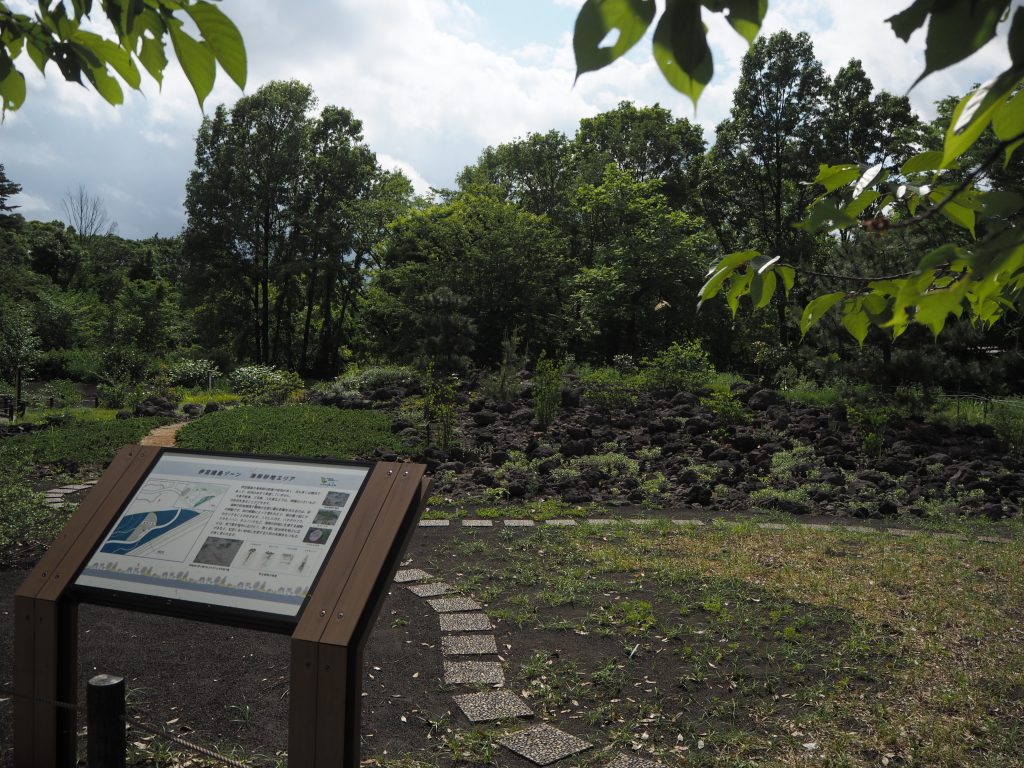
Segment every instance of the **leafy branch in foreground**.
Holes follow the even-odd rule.
[[[960,100],[952,115],[941,151],[921,152],[897,167],[851,164],[821,165],[815,183],[825,188],[799,226],[807,231],[832,233],[855,227],[881,234],[887,230],[913,227],[939,214],[968,232],[974,243],[969,246],[947,243],[926,253],[913,269],[881,278],[853,278],[858,287],[817,296],[805,307],[800,324],[803,335],[832,308],[841,308],[843,326],[862,344],[872,324],[890,330],[895,339],[914,321],[940,334],[950,314],[960,318],[967,310],[975,321],[989,327],[1016,306],[1024,287],[1024,244],[1019,221],[1024,199],[1016,193],[984,187],[985,172],[1002,157],[1005,169],[1024,140],[1024,7],[1015,10],[1007,37],[1011,66]],[[654,33],[654,56],[670,84],[696,102],[713,71],[701,9],[724,13],[734,28],[752,42],[768,9],[766,0],[705,1],[665,0],[665,10]],[[886,21],[905,43],[915,31],[927,25],[925,68],[916,81],[967,58],[994,38],[1000,23],[1010,18],[1011,0],[918,0]],[[651,0],[587,0],[580,12],[574,37],[578,74],[604,67],[630,50],[654,20],[657,11]],[[728,254],[713,264],[699,293],[701,303],[722,293],[735,315],[741,297],[748,296],[756,309],[768,306],[781,280],[788,296],[797,272],[781,255],[744,250]],[[991,128],[997,140],[996,149],[974,169],[957,179],[959,160]],[[601,44],[616,29],[619,35],[611,46]]]
[[[43,74],[49,61],[56,64],[65,80],[90,86],[112,105],[123,103],[123,90],[115,74],[131,89],[140,90],[141,76],[136,61],[160,84],[168,62],[165,40],[169,38],[174,52],[201,105],[214,86],[217,63],[241,89],[245,87],[247,64],[244,42],[236,26],[217,6],[204,0],[103,0],[102,14],[113,28],[115,39],[106,38],[83,28],[83,23],[92,17],[93,0],[72,0],[69,9],[63,0],[55,3],[41,2],[34,16],[13,12],[6,1],[0,0],[0,109],[14,111],[20,108],[26,97],[25,77],[15,63],[23,52]],[[198,40],[184,29],[186,20],[193,22],[201,35]]]

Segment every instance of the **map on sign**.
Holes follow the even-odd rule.
[[[297,616],[369,473],[369,467],[310,461],[291,461],[167,451],[160,456],[74,582],[82,588],[218,606],[280,616]]]
[[[229,487],[173,481],[152,480],[143,485],[134,500],[131,513],[123,515],[100,549],[103,553],[122,554],[134,553],[140,556],[158,556],[177,549],[174,544],[189,541],[195,530],[204,526],[223,495],[228,491]]]

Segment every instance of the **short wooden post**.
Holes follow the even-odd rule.
[[[99,674],[90,679],[87,688],[87,729],[88,735],[87,762],[88,768],[126,768],[125,689],[124,678],[105,674]]]

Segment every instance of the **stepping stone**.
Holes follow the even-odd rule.
[[[614,520],[607,518],[591,518],[586,521],[588,524],[600,526],[613,524]]]
[[[765,523],[758,523],[756,526],[762,529],[773,530],[785,530],[789,527],[785,524],[779,523],[763,522]]]
[[[441,632],[491,631],[493,627],[488,616],[481,612],[462,613],[453,612],[449,613],[441,613],[439,617]]]
[[[629,755],[620,753],[614,760],[607,765],[607,768],[664,768],[660,763],[633,755]]]
[[[1003,544],[1011,543],[1012,540],[1007,538],[990,536],[980,536],[976,539],[980,542],[990,543]]]
[[[677,525],[684,526],[693,525],[697,526],[701,525],[705,525],[704,520],[694,519],[677,519],[672,522]]]
[[[526,519],[506,519],[503,524],[507,527],[533,527],[536,523],[532,520]]]
[[[439,598],[427,601],[437,613],[445,613],[482,610],[482,606],[474,600],[464,597],[455,597],[451,598]]]
[[[465,527],[492,527],[494,521],[482,519],[467,519],[462,521],[462,525]]]
[[[518,717],[532,717],[533,713],[528,704],[518,696],[508,690],[496,690],[477,693],[458,695],[453,697],[456,703],[471,722],[481,722]]]
[[[420,569],[406,569],[397,571],[394,578],[395,583],[406,583],[418,581],[423,581],[432,578],[430,574]]]
[[[421,527],[448,527],[450,521],[446,519],[425,519],[419,521],[418,525]]]
[[[506,748],[538,765],[544,766],[592,747],[592,744],[548,725],[540,725],[515,732],[498,740]]]
[[[442,637],[442,655],[464,655],[497,654],[496,641],[494,635],[451,635]]]
[[[916,532],[908,529],[892,528],[885,529],[887,533],[898,536],[911,536],[916,534]]]
[[[550,526],[565,527],[576,526],[577,522],[572,519],[550,519],[546,521],[546,524]]]
[[[501,662],[469,661],[450,661],[446,660],[443,662],[444,668],[444,683],[449,684],[475,684],[504,685],[505,681]]]
[[[652,518],[635,518],[629,520],[630,523],[636,525],[641,525],[650,524],[656,521]]]
[[[419,597],[434,597],[455,591],[451,585],[443,582],[434,582],[436,583],[418,584],[406,587]]]

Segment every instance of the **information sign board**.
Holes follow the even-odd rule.
[[[197,606],[215,609],[222,616],[225,609],[238,615],[294,624],[373,467],[324,461],[232,456],[165,449],[142,479],[86,561],[74,582],[77,589],[94,599],[114,595],[122,603],[127,595],[164,610],[185,604],[191,614]]]

